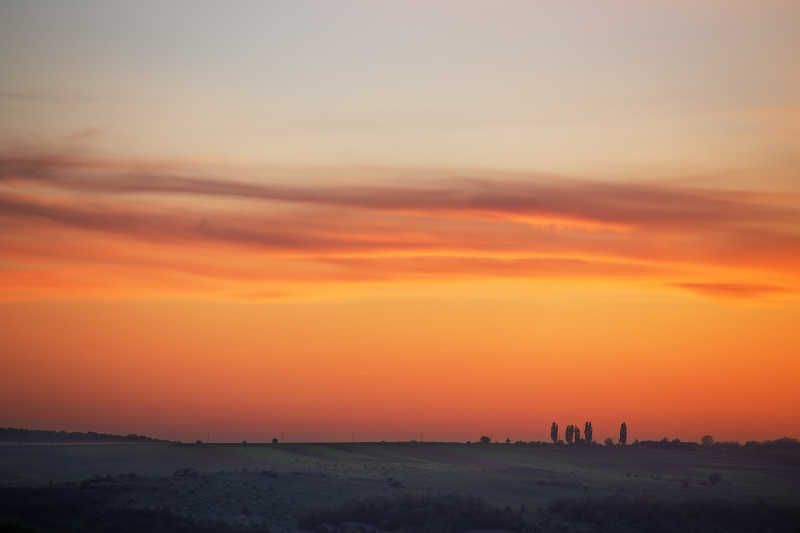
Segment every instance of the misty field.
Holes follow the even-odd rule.
[[[624,507],[613,512],[625,514],[631,505],[648,516],[664,512],[668,525],[672,519],[695,520],[687,512],[714,519],[713,512],[736,519],[734,525],[711,525],[722,530],[758,531],[768,526],[777,531],[795,531],[800,524],[800,455],[795,451],[733,450],[722,448],[677,450],[634,447],[619,448],[514,444],[399,443],[259,444],[91,443],[30,444],[0,444],[0,482],[4,494],[0,517],[24,531],[49,530],[24,515],[36,514],[35,501],[61,498],[70,509],[88,509],[85,520],[96,520],[95,508],[153,514],[166,523],[164,531],[201,530],[201,524],[213,524],[209,530],[224,528],[281,531],[300,528],[336,531],[336,521],[364,529],[370,514],[384,516],[395,512],[385,506],[402,505],[441,509],[453,508],[456,515],[495,513],[501,529],[570,531],[595,530],[638,531],[636,521],[610,529],[601,523],[609,517],[608,506]],[[80,515],[74,511],[65,515],[62,526]],[[184,530],[179,522],[185,518],[190,521]],[[445,526],[439,529],[460,530],[460,526]],[[25,529],[27,523],[39,528]]]

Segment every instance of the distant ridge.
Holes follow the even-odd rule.
[[[70,432],[62,431],[15,428],[0,428],[0,442],[170,442],[165,440],[137,434],[120,435],[92,432]]]

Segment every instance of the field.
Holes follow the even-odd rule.
[[[742,519],[753,519],[757,508],[781,520],[770,527],[795,532],[800,523],[800,457],[796,450],[748,450],[741,448],[652,449],[643,447],[558,446],[519,444],[399,443],[257,444],[190,444],[140,443],[84,443],[0,444],[0,482],[4,496],[0,517],[18,524],[22,532],[26,524],[47,530],[48,524],[37,525],[32,501],[66,497],[74,505],[88,506],[91,521],[93,506],[122,511],[163,512],[201,524],[278,531],[294,531],[300,526],[319,529],[319,523],[344,522],[325,510],[353,513],[363,528],[365,513],[348,502],[409,502],[429,507],[451,494],[458,501],[441,505],[484,505],[510,517],[507,529],[599,530],[598,520],[591,506],[657,506],[671,520],[693,506],[716,505],[720,515],[745,514]],[[21,501],[31,508],[15,509],[13,501]],[[637,531],[635,522],[618,530]],[[747,530],[759,530],[758,521]],[[712,513],[694,509],[708,518]]]

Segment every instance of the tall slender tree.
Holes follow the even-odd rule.
[[[558,440],[558,425],[554,420],[551,425],[550,433],[550,437],[553,443],[556,444]]]
[[[591,444],[592,442],[592,432],[593,434],[592,423],[588,420],[585,424],[584,433],[584,437],[585,439],[587,444]]]
[[[581,440],[581,434],[580,429],[578,425],[574,425],[574,440],[576,444],[580,444]]]
[[[627,438],[627,425],[624,421],[620,426],[619,441],[620,445],[623,446],[626,444]]]
[[[574,432],[574,426],[569,424],[566,428],[565,433],[565,439],[567,443],[568,444],[572,444],[573,440]]]

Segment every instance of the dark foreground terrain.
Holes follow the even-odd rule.
[[[800,454],[795,447],[750,449],[721,447],[680,449],[584,446],[562,447],[522,444],[356,443],[329,444],[199,444],[191,445],[158,442],[0,443],[0,531],[164,531],[294,531],[299,529],[324,532],[365,531],[448,531],[487,530],[565,532],[574,531],[742,531],[800,532]]]

